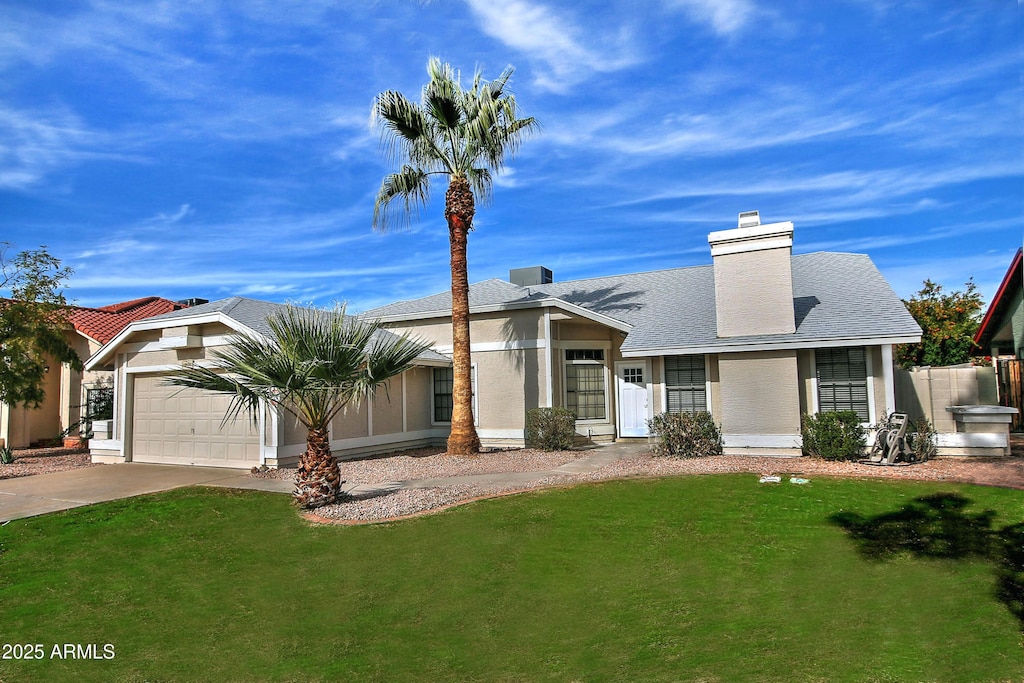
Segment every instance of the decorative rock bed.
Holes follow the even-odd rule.
[[[1024,489],[1024,458],[943,458],[906,467],[877,467],[851,462],[836,462],[805,458],[756,458],[741,456],[725,456],[691,459],[667,459],[643,453],[584,474],[558,474],[523,483],[445,486],[426,488],[406,488],[359,497],[320,509],[306,516],[313,521],[337,523],[361,523],[396,519],[436,511],[474,500],[534,489],[621,478],[738,473],[796,475],[806,478],[832,476],[963,482]],[[587,452],[568,452],[545,454],[533,451],[513,451],[500,454],[484,454],[474,459],[448,457],[436,452],[412,457],[402,456],[341,463],[343,477],[351,484],[370,484],[491,472],[549,470]],[[515,457],[523,457],[522,466],[515,469]],[[288,476],[286,471],[271,476]],[[527,469],[526,462],[537,466]]]

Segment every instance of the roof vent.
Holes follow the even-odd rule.
[[[755,210],[753,211],[748,211],[739,213],[738,227],[741,228],[760,226],[759,211]]]
[[[192,307],[208,303],[210,302],[206,299],[200,298],[189,298],[174,302],[185,307]]]
[[[553,282],[553,274],[551,270],[542,266],[536,266],[527,268],[510,269],[509,275],[509,279],[511,283],[521,286],[527,286],[549,284]]]

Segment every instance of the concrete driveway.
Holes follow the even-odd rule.
[[[86,505],[189,486],[200,485],[253,489],[290,493],[294,489],[291,482],[277,480],[250,478],[245,470],[203,467],[126,463],[86,468],[54,473],[0,480],[0,522],[69,509]]]

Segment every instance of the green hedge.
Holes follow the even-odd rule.
[[[864,457],[863,451],[866,444],[866,435],[856,411],[840,411],[836,412],[822,412],[815,415],[804,415],[802,423],[803,454],[829,460],[856,460]]]
[[[572,411],[562,408],[536,408],[528,411],[526,418],[526,438],[528,446],[546,451],[568,450],[573,447],[576,434],[575,426],[576,416]]]
[[[721,455],[723,442],[720,430],[709,412],[704,411],[695,413],[661,413],[648,420],[649,430],[657,437],[657,441],[652,448],[653,454],[666,457],[691,458]]]

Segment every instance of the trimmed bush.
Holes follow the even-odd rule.
[[[935,456],[936,450],[935,438],[936,432],[931,422],[925,417],[921,417],[911,422],[912,432],[908,431],[908,444],[913,462],[924,462]]]
[[[693,458],[721,455],[723,442],[720,430],[709,412],[703,411],[695,413],[661,413],[648,420],[648,428],[658,438],[652,449],[655,455],[666,457]]]
[[[804,415],[802,421],[803,454],[827,460],[856,460],[862,458],[866,442],[866,434],[855,411],[839,411],[837,412],[822,412],[815,415]]]
[[[545,451],[568,450],[573,447],[576,434],[575,426],[576,416],[572,411],[562,408],[536,408],[528,411],[526,418],[526,438],[528,446],[541,449]]]

